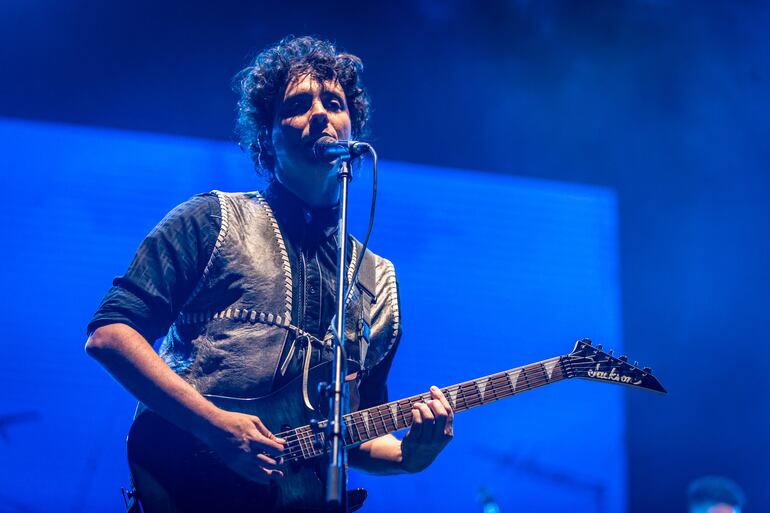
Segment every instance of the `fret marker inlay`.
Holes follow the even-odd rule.
[[[391,403],[390,406],[390,410],[393,418],[394,424],[394,426],[398,427],[399,426],[398,413],[398,404],[396,403]]]
[[[368,438],[371,438],[369,422],[370,422],[369,414],[368,412],[364,410],[365,411],[361,411],[361,415],[367,435]]]
[[[512,390],[516,392],[516,387],[519,375],[521,373],[521,369],[515,369],[508,373],[508,374],[511,384]]]
[[[483,378],[476,381],[476,385],[480,395],[480,400],[483,402],[485,398],[484,397],[486,387],[488,382],[489,382],[489,378]]]
[[[553,370],[557,362],[554,360],[555,361],[548,362],[543,364],[548,378],[550,380],[552,376]]]

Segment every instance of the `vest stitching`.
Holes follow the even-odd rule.
[[[213,266],[214,262],[219,254],[228,232],[229,228],[229,210],[223,193],[214,189],[212,192],[216,195],[220,209],[221,222],[220,229],[214,247],[206,265],[195,287],[190,295],[181,308],[180,313],[197,297],[207,280]]]
[[[351,257],[351,261],[348,269],[347,276],[349,286],[351,287],[353,286],[352,281],[355,268],[357,263],[358,253],[358,246],[355,240],[353,240],[352,244]]]
[[[291,319],[292,297],[293,292],[291,270],[290,262],[283,237],[271,207],[260,193],[256,191],[255,196],[257,201],[263,209],[267,216],[274,233],[281,257],[285,284],[285,312],[284,316],[288,323]]]
[[[399,333],[400,321],[400,316],[397,293],[397,284],[394,265],[389,261],[385,259],[386,267],[385,275],[388,291],[388,295],[392,313],[392,324],[393,328],[391,340],[391,348],[395,343]]]
[[[252,324],[260,323],[270,326],[278,326],[293,332],[299,336],[305,336],[311,339],[315,345],[324,347],[328,345],[328,336],[323,340],[319,339],[308,332],[290,323],[289,319],[280,315],[275,315],[271,313],[247,309],[237,309],[230,308],[217,312],[202,312],[186,313],[181,315],[179,320],[180,324],[188,324],[205,323],[215,319],[230,319],[241,322],[248,322]]]

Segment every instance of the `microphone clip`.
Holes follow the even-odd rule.
[[[331,137],[325,136],[318,139],[313,146],[313,153],[318,160],[329,161],[339,158],[346,160],[360,156],[370,151],[371,147],[368,143],[351,140],[336,140]]]

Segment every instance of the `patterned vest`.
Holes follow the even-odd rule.
[[[276,374],[286,368],[289,358],[296,356],[294,346],[289,349],[285,362],[280,361],[286,344],[305,343],[306,362],[310,361],[311,345],[323,360],[331,359],[331,332],[322,341],[311,336],[292,323],[292,272],[282,233],[268,203],[260,193],[225,193],[214,191],[220,203],[221,227],[214,249],[197,285],[170,329],[161,347],[160,355],[172,369],[202,393],[240,397],[259,397],[271,392]],[[362,262],[359,277],[347,303],[345,338],[350,371],[359,370],[365,373],[379,363],[395,345],[401,331],[397,285],[393,264],[367,250]],[[361,244],[351,237],[352,249],[347,275],[349,281],[360,256]]]

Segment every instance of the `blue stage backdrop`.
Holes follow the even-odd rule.
[[[2,268],[3,370],[1,374],[0,501],[1,511],[122,511],[119,487],[128,483],[123,443],[135,401],[83,352],[86,324],[115,275],[123,273],[141,239],[169,209],[196,193],[212,189],[241,190],[260,187],[247,159],[234,144],[109,130],[2,120],[0,124],[0,159],[6,194],[5,262]],[[370,247],[394,261],[400,280],[405,335],[391,375],[391,399],[426,391],[430,384],[447,385],[568,352],[575,339],[586,336],[621,349],[616,198],[612,190],[384,161],[381,166],[378,214]],[[573,380],[457,415],[455,439],[432,467],[420,475],[379,477],[353,473],[350,484],[369,488],[368,512],[481,512],[478,496],[483,489],[498,501],[501,511],[622,513],[626,508],[623,390],[614,386]],[[370,194],[370,176],[366,167],[353,183],[353,233],[363,237]]]

